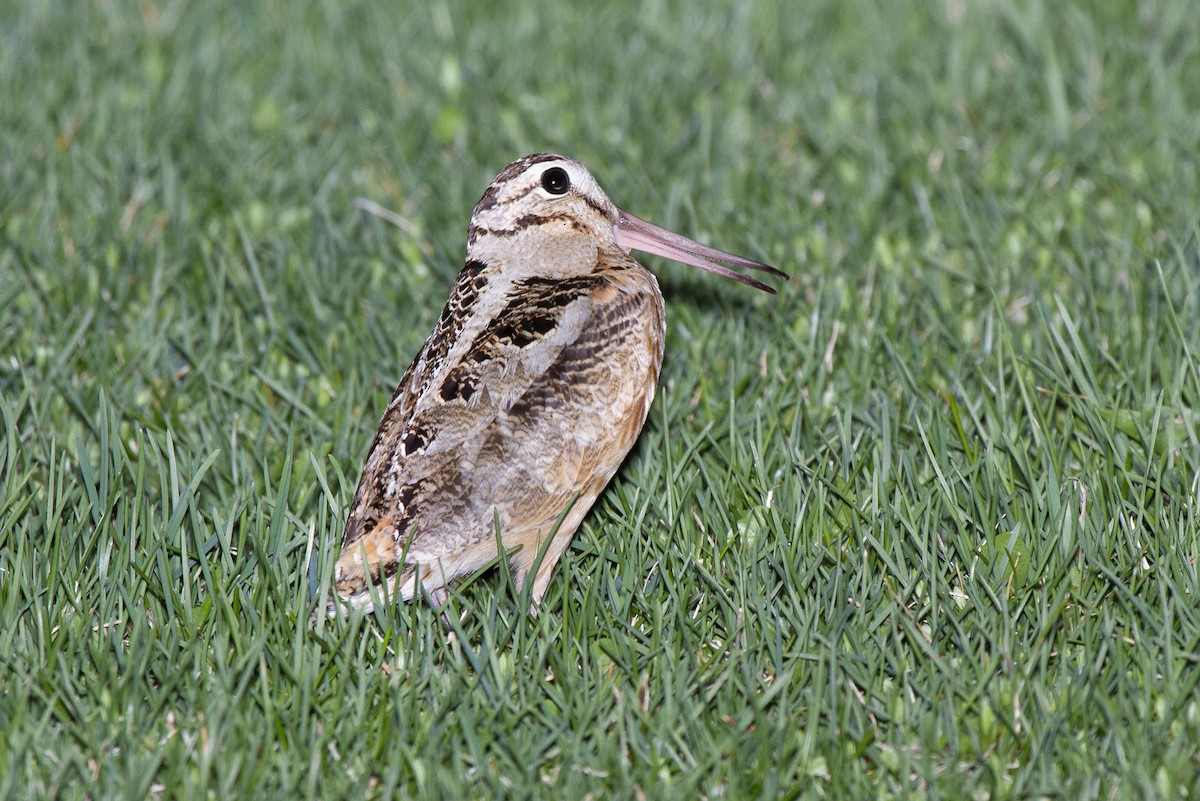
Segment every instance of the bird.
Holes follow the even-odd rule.
[[[766,264],[709,247],[645,221],[615,206],[582,163],[560,155],[538,152],[513,161],[488,186],[471,214],[465,260],[435,327],[403,375],[383,415],[350,506],[334,573],[338,609],[370,611],[383,600],[422,597],[440,609],[450,584],[505,557],[535,616],[556,565],[583,519],[637,440],[655,396],[666,334],[664,298],[654,275],[630,256],[633,249],[691,265],[775,295],[774,288],[723,265],[754,269],[787,281],[787,274]]]

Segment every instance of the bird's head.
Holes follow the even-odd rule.
[[[788,275],[763,263],[711,248],[645,221],[615,206],[585,167],[573,159],[553,154],[533,154],[512,162],[493,180],[476,206],[471,219],[468,240],[468,259],[491,264],[517,264],[543,275],[568,277],[592,270],[603,252],[626,254],[631,250],[639,250],[704,269],[773,294],[775,289],[714,262],[718,262],[758,270],[786,279]]]

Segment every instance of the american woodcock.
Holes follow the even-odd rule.
[[[558,155],[534,154],[511,163],[495,178],[475,207],[470,223],[466,261],[434,330],[401,379],[374,439],[349,513],[335,575],[337,593],[352,607],[368,609],[384,594],[409,600],[421,589],[440,605],[448,582],[475,572],[499,556],[501,543],[521,587],[532,577],[531,597],[536,607],[546,590],[554,567],[591,506],[634,444],[644,424],[656,389],[665,339],[664,301],[655,277],[628,255],[635,249],[693,265],[768,292],[775,290],[714,261],[788,277],[768,265],[713,249],[653,225],[615,207],[581,163]]]

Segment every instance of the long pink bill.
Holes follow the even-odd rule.
[[[721,262],[764,272],[786,280],[789,276],[774,267],[712,248],[650,223],[622,210],[618,210],[618,220],[613,229],[618,245],[626,250],[638,250],[697,267],[772,294],[776,292],[775,288],[714,262]]]

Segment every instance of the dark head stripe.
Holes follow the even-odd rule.
[[[523,157],[511,163],[492,181],[475,207],[475,213],[491,209],[498,205],[498,191],[501,185],[511,180],[533,165],[544,162],[565,159],[558,154],[539,153]]]

